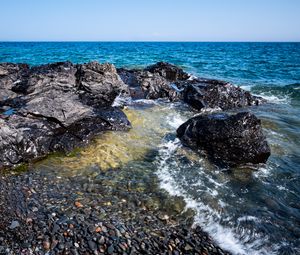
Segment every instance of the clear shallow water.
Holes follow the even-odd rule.
[[[300,116],[300,43],[294,43],[98,43],[0,43],[0,62],[26,62],[33,65],[66,60],[80,63],[95,60],[102,62],[112,62],[118,66],[133,67],[143,67],[158,61],[166,61],[182,66],[185,70],[202,77],[217,78],[230,81],[270,100],[270,104],[249,109],[262,119],[263,126],[272,150],[272,154],[267,164],[254,169],[234,169],[229,173],[216,168],[208,162],[180,144],[175,135],[176,127],[194,114],[180,105],[171,105],[156,101],[153,107],[136,108],[134,112],[129,110],[127,114],[134,124],[133,130],[126,134],[106,134],[88,148],[72,158],[64,159],[64,165],[59,158],[42,163],[50,168],[57,168],[67,173],[82,174],[94,164],[99,164],[101,168],[121,168],[119,176],[130,177],[142,183],[150,181],[147,177],[151,173],[156,174],[160,186],[171,194],[183,196],[188,206],[197,210],[196,222],[212,235],[221,246],[238,254],[300,254],[300,248]]]

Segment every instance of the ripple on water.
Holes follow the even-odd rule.
[[[262,120],[263,127],[272,148],[272,155],[267,164],[256,167],[245,166],[228,172],[217,168],[208,162],[206,158],[182,146],[175,134],[176,129],[180,124],[193,115],[190,111],[185,111],[184,106],[175,104],[169,105],[162,102],[147,103],[140,101],[137,105],[133,105],[124,110],[132,124],[133,128],[128,132],[107,132],[95,139],[93,143],[71,157],[54,157],[42,162],[50,168],[58,169],[60,175],[86,175],[94,179],[100,178],[102,182],[112,186],[116,184],[126,183],[130,180],[131,185],[141,192],[151,191],[154,195],[160,187],[173,196],[182,197],[186,204],[186,210],[192,209],[196,212],[195,223],[201,225],[223,248],[231,251],[235,254],[272,254],[283,253],[290,254],[298,251],[299,241],[295,236],[300,236],[299,215],[299,172],[296,168],[297,157],[294,151],[298,144],[296,140],[291,138],[295,136],[297,131],[287,126],[286,106],[274,109],[269,105],[258,108],[251,108]],[[157,198],[153,197],[149,200],[154,201],[151,206],[157,207]],[[154,178],[155,173],[158,179]]]

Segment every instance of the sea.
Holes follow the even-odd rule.
[[[147,183],[145,176],[150,173],[156,176],[159,187],[170,195],[183,198],[187,210],[192,208],[195,212],[195,225],[200,225],[223,248],[235,254],[300,254],[300,43],[236,42],[0,42],[0,62],[27,63],[33,66],[55,62],[68,61],[75,63],[85,63],[90,61],[111,62],[117,67],[134,68],[142,68],[160,61],[168,62],[179,66],[193,76],[225,80],[268,100],[267,104],[242,110],[251,111],[261,119],[264,132],[270,145],[272,154],[266,164],[251,167],[247,166],[228,170],[218,168],[199,155],[182,146],[176,135],[176,128],[195,114],[187,105],[175,103],[167,103],[159,100],[139,102],[153,106],[139,108],[135,106],[125,112],[134,125],[131,133],[110,136],[106,137],[107,146],[103,146],[104,138],[100,137],[96,144],[76,158],[77,168],[72,166],[73,171],[82,171],[99,158],[99,165],[104,164],[99,153],[111,147],[114,140],[118,141],[118,154],[114,155],[114,150],[109,151],[124,175]],[[63,167],[62,163],[49,162],[54,167]],[[155,153],[146,153],[149,149]],[[68,158],[68,164],[72,164]]]

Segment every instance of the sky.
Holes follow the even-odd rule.
[[[300,41],[300,0],[0,0],[0,41]]]

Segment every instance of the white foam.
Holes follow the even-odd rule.
[[[291,100],[289,96],[287,95],[281,96],[277,96],[264,93],[260,93],[262,94],[256,94],[256,96],[260,96],[268,101],[272,103],[279,104],[290,104],[291,102]]]
[[[256,93],[251,92],[252,85],[244,85],[239,87],[247,91],[250,91],[254,96],[258,96],[261,97],[265,99],[269,102],[277,104],[290,104],[291,102],[291,98],[287,95],[282,95],[278,96],[270,94],[270,92],[266,92]]]
[[[240,86],[240,88],[247,91],[251,91],[251,87],[253,86],[250,85],[244,85]]]
[[[254,216],[250,216],[252,215],[248,216],[243,216],[238,218],[237,220],[238,222],[249,221],[260,222],[260,219]]]
[[[260,166],[258,170],[253,173],[254,177],[258,178],[259,179],[264,178],[269,176],[271,172],[271,167],[267,165],[264,165]]]
[[[177,129],[180,125],[184,123],[185,121],[181,116],[177,115],[169,115],[171,116],[167,116],[167,122],[169,126],[173,129]]]
[[[222,218],[223,221],[225,217],[219,212],[213,209],[208,205],[198,200],[193,199],[176,181],[173,175],[174,165],[170,165],[169,160],[172,160],[172,157],[176,151],[181,145],[178,139],[164,143],[160,147],[157,162],[158,168],[157,175],[160,181],[160,186],[167,191],[173,196],[182,196],[186,203],[186,209],[191,208],[196,211],[195,224],[201,226],[203,230],[209,233],[222,248],[238,255],[251,254],[251,255],[262,254],[275,254],[274,252],[256,247],[260,247],[266,240],[261,236],[257,236],[254,241],[250,242],[250,236],[245,234],[242,239],[241,235],[237,233],[234,229],[224,226],[219,223]],[[246,219],[255,220],[249,216],[245,216],[245,218],[240,218],[239,221]],[[223,207],[227,204],[223,203]],[[230,218],[225,220],[230,221]]]
[[[122,106],[121,107],[125,105],[129,105],[133,102],[132,101],[131,97],[125,97],[120,94],[120,95],[117,96],[114,101],[112,105],[114,107],[118,107]]]
[[[223,110],[219,107],[212,108],[208,107],[201,109],[201,113],[213,113],[222,111]]]

